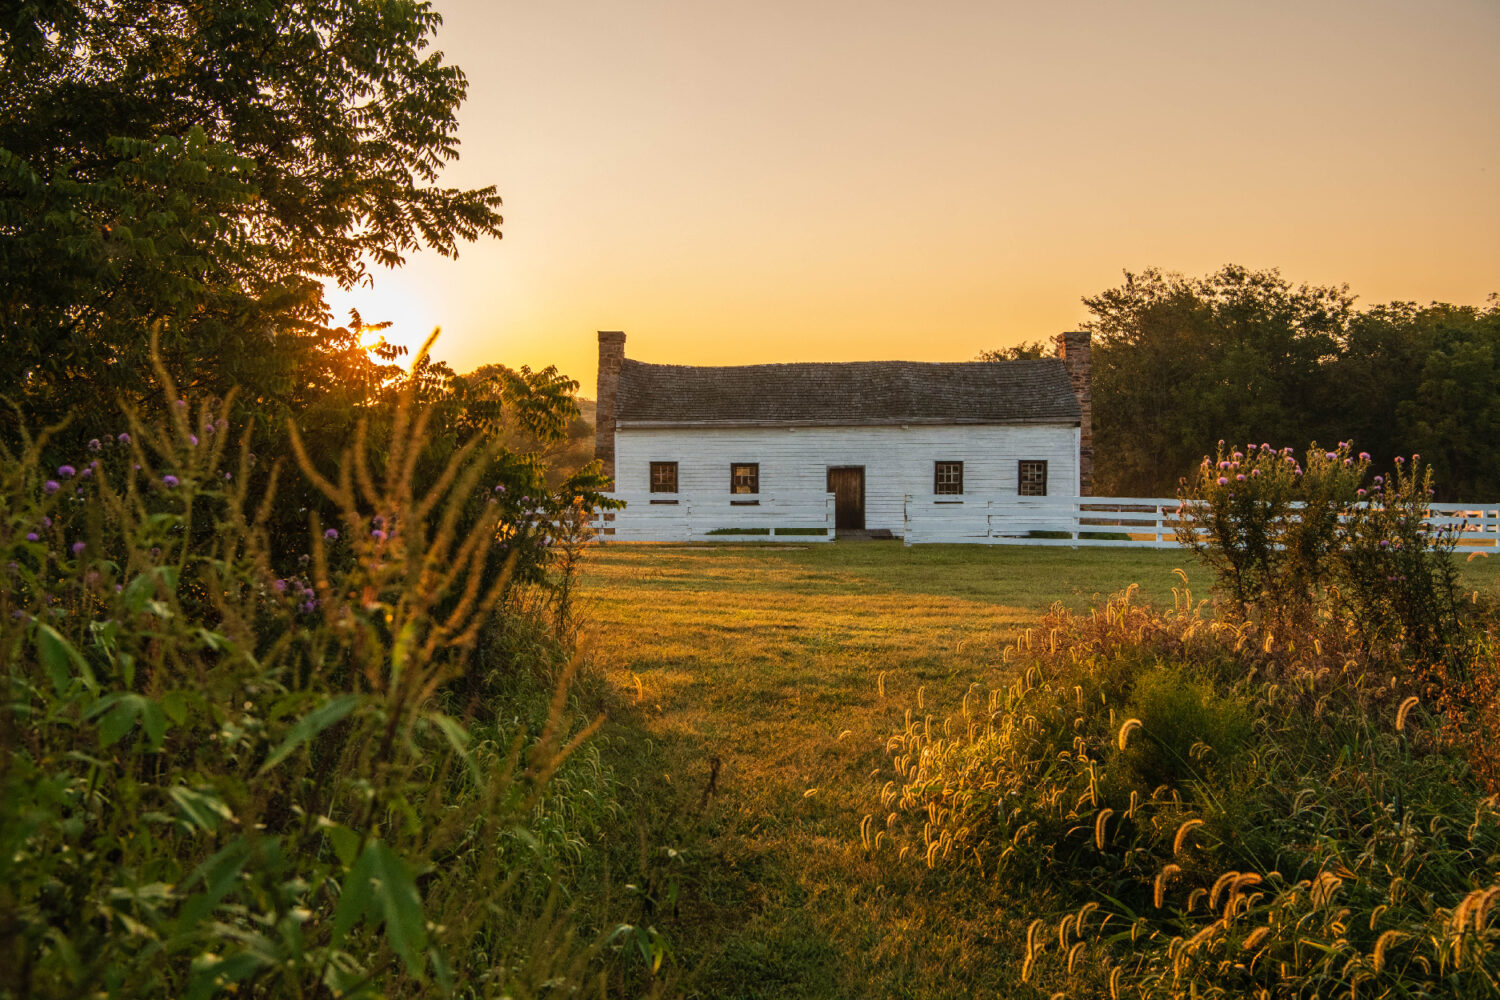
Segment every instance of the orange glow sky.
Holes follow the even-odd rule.
[[[488,362],[557,366],[593,394],[597,329],[625,329],[628,357],[686,365],[865,359],[968,360],[983,349],[1048,337],[1088,318],[1080,299],[1119,284],[1122,270],[1158,266],[1199,276],[1228,263],[1277,268],[1293,282],[1349,284],[1364,305],[1396,299],[1482,304],[1500,285],[1500,90],[1493,73],[1500,42],[1500,4],[1492,0],[1201,3],[1197,2],[692,2],[435,0],[445,20],[436,45],[471,81],[461,118],[461,154],[443,183],[497,186],[505,201],[504,240],[465,245],[458,261],[416,254],[401,271],[375,271],[376,287],[334,296],[334,307],[396,322],[393,339],[414,345],[436,324],[445,328],[436,352],[462,372]]]

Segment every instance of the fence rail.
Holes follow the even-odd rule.
[[[1177,547],[1180,502],[1175,498],[1085,497],[1069,498],[962,495],[906,495],[902,536],[906,545],[943,543],[1054,546]],[[611,495],[627,503],[623,511],[595,511],[592,522],[598,541],[646,541],[825,542],[835,540],[833,495],[740,497],[642,493]],[[1427,524],[1456,531],[1460,548],[1500,548],[1500,504],[1431,504]]]
[[[905,544],[955,543],[1017,545],[1105,546],[1161,548],[1179,547],[1176,530],[1181,520],[1177,498],[1090,497],[1052,498],[917,496],[906,496]],[[1432,504],[1425,522],[1431,527],[1455,530],[1460,548],[1500,548],[1500,504]]]
[[[724,541],[747,542],[829,542],[835,538],[833,494],[818,494],[807,497],[783,498],[764,494],[749,498],[720,494],[710,498],[676,494],[615,494],[610,497],[627,502],[625,511],[595,511],[592,525],[599,541]]]

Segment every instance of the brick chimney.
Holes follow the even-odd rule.
[[[604,475],[614,478],[615,462],[616,401],[619,377],[624,356],[625,333],[621,331],[598,331],[599,352],[596,413],[596,458],[602,462]]]
[[[1092,495],[1094,460],[1091,397],[1091,334],[1086,331],[1069,331],[1056,336],[1057,355],[1064,363],[1081,410],[1079,470],[1080,474],[1080,495]]]

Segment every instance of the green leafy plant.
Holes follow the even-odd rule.
[[[599,721],[581,718],[571,696],[575,666],[534,609],[539,585],[518,582],[516,540],[533,539],[537,559],[549,558],[533,527],[518,528],[509,507],[486,497],[500,446],[481,437],[459,446],[434,476],[419,475],[432,415],[407,394],[375,461],[363,424],[330,476],[298,447],[299,472],[257,469],[248,433],[235,450],[226,433],[232,401],[180,399],[166,370],[156,372],[167,391],[162,419],[130,411],[121,430],[93,441],[75,464],[44,467],[45,433],[0,460],[0,552],[9,578],[0,595],[0,651],[7,669],[0,742],[0,996],[414,995],[532,995],[592,977],[609,955],[609,921],[579,922],[557,889],[559,871],[579,865],[610,819],[611,777],[585,745]],[[308,510],[304,554],[285,570],[267,532],[286,482],[297,474],[326,496],[333,521]],[[475,672],[508,678],[507,708],[476,699]],[[529,673],[544,679],[537,696],[523,696]]]

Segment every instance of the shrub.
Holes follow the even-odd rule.
[[[0,994],[12,996],[400,996],[461,989],[468,995],[528,995],[583,981],[599,962],[608,928],[579,927],[551,885],[613,825],[611,780],[595,756],[574,754],[595,728],[572,707],[567,653],[522,606],[529,589],[513,582],[521,545],[544,561],[534,509],[519,521],[485,497],[497,453],[480,440],[459,448],[431,480],[416,478],[425,419],[405,405],[377,465],[362,434],[330,478],[303,456],[302,472],[338,513],[332,524],[309,511],[304,555],[282,568],[267,533],[285,477],[273,469],[258,477],[246,436],[234,465],[225,435],[229,403],[191,406],[169,388],[165,419],[152,423],[135,415],[71,467],[41,467],[46,435],[0,458],[0,554],[10,576],[0,595],[0,647],[6,663],[5,713],[0,714]],[[488,704],[473,685],[478,669],[512,687],[508,704]],[[537,694],[514,698],[530,682]]]
[[[1439,724],[1374,658],[1263,623],[1209,615],[1183,589],[1174,608],[1155,612],[1122,594],[1087,616],[1056,610],[1004,652],[1013,681],[988,693],[972,687],[961,712],[945,720],[912,715],[887,744],[893,768],[860,833],[866,849],[919,862],[938,888],[949,878],[989,878],[1007,907],[1046,898],[1027,935],[1024,978],[1046,993],[1153,997],[1494,995],[1500,946],[1500,799],[1485,794]]]

